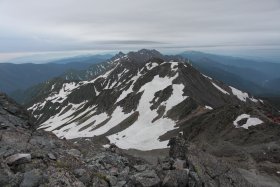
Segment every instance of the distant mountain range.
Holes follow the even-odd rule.
[[[216,55],[193,51],[188,51],[180,54],[180,55],[191,60],[193,66],[205,74],[210,76],[225,83],[246,91],[258,96],[280,96],[280,64],[276,63],[263,62],[227,56]]]
[[[275,63],[263,62],[228,56],[217,55],[193,51],[187,51],[174,56],[175,58],[188,59],[193,66],[206,75],[242,90],[246,91],[256,96],[270,99],[277,104],[280,96],[280,64]],[[20,103],[26,103],[32,96],[38,88],[35,85],[56,77],[63,80],[88,80],[105,71],[108,66],[108,60],[113,56],[109,55],[94,55],[92,56],[80,56],[61,59],[45,64],[18,64],[0,63],[0,90],[6,92]],[[115,58],[124,54],[120,52]],[[137,61],[139,58],[136,56],[133,58]]]
[[[80,70],[87,69],[91,65],[97,63],[102,62],[111,57],[110,55],[94,55],[92,56],[81,56],[69,58],[65,58],[60,60],[58,60],[43,64],[36,64],[30,63],[22,64],[0,63],[0,90],[10,94],[16,91],[16,92],[20,90],[24,90],[34,85],[57,76],[59,76],[67,71],[73,70]]]

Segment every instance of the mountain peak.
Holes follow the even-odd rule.
[[[128,58],[133,61],[139,63],[146,63],[148,61],[153,58],[157,58],[164,59],[164,55],[163,55],[159,52],[155,50],[143,49],[140,50],[136,52],[129,52],[127,55]]]
[[[120,57],[126,55],[121,51],[120,51],[114,56],[119,56]]]

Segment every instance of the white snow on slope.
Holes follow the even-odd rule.
[[[132,77],[131,80],[132,82],[130,86],[127,90],[123,90],[121,94],[117,100],[116,103],[124,99],[129,93],[133,92],[132,88],[133,89],[134,84],[136,81],[141,75],[141,74],[139,71],[136,76]]]
[[[64,107],[59,114],[57,114],[54,116],[53,116],[46,121],[42,124],[40,125],[39,129],[43,128],[47,131],[52,131],[58,127],[68,122],[72,119],[71,116],[79,107],[84,105],[85,103],[86,102],[79,104],[69,104],[69,105]],[[63,110],[70,106],[72,106],[71,109],[66,112],[62,114]]]
[[[96,94],[96,96],[98,96],[100,92],[98,90],[97,92],[96,86],[94,86],[94,90]]]
[[[175,71],[178,69],[179,62],[171,62],[171,68],[174,72]]]
[[[105,133],[109,130],[117,125],[125,119],[131,115],[131,113],[127,114],[122,113],[122,108],[118,107],[116,108],[111,117],[111,120],[110,117],[106,113],[102,113],[97,115],[94,115],[95,111],[94,109],[90,109],[77,116],[73,118],[72,114],[76,111],[77,107],[76,105],[74,108],[61,115],[59,114],[56,115],[51,118],[42,124],[39,128],[39,129],[44,128],[44,130],[49,131],[53,131],[53,133],[57,136],[61,138],[71,139],[81,137],[91,137],[101,135]],[[74,120],[72,119],[77,119],[84,114],[90,110],[93,110],[88,114],[89,118],[81,124],[79,124],[77,120],[74,122],[70,122]],[[99,124],[108,119],[110,119],[106,124],[95,130],[91,131],[91,130],[99,125]],[[89,127],[82,131],[78,131],[82,128],[90,124],[90,123],[94,123],[93,125]],[[68,125],[63,127],[58,130],[53,130],[65,124],[70,123]]]
[[[165,102],[164,103],[165,107],[166,105],[166,109],[164,110],[168,111],[173,108],[173,107],[181,102],[185,99],[187,98],[187,96],[183,96],[184,92],[183,93],[184,85],[182,84],[174,84],[172,85],[173,91],[171,97]]]
[[[32,111],[36,110],[40,110],[40,109],[44,108],[44,107],[46,103],[46,101],[41,102],[43,103],[38,102],[40,103],[36,103],[32,106],[27,109],[28,110],[32,110]]]
[[[46,98],[47,101],[52,101],[50,102],[56,103],[54,102],[62,103],[72,91],[78,87],[80,86],[77,83],[73,82],[69,83],[64,83],[61,90],[60,89],[59,93],[54,94],[49,97]]]
[[[208,79],[213,80],[212,78],[203,74],[202,74],[204,77]]]
[[[52,86],[51,91],[55,88],[55,84],[53,85]]]
[[[253,98],[250,98],[248,94],[249,93],[243,92],[235,88],[230,86],[230,87],[232,91],[233,95],[237,96],[238,99],[244,102],[246,102],[246,100],[247,98],[254,102],[258,102],[259,101]]]
[[[241,115],[237,117],[235,121],[233,123],[236,128],[241,128],[239,127],[247,129],[251,126],[255,126],[263,123],[263,121],[258,118],[250,117],[250,115],[246,114],[241,114]],[[238,122],[243,119],[247,119],[246,123],[241,126],[238,125]]]
[[[70,93],[75,89],[77,89],[81,86],[88,84],[94,83],[97,79],[102,78],[107,78],[110,74],[119,64],[118,63],[115,67],[101,75],[90,81],[82,81],[78,83],[72,82],[68,83],[64,83],[59,91],[60,92],[55,92],[51,93],[49,97],[46,98],[44,102],[35,103],[35,104],[27,109],[27,110],[32,111],[34,111],[38,109],[42,109],[46,103],[46,101],[50,101],[53,103],[57,103],[55,102],[61,103],[65,100]],[[97,91],[95,87],[95,89],[97,96],[100,92]],[[108,83],[107,88],[109,85]],[[114,84],[110,85],[113,86]]]
[[[158,66],[158,63],[154,62],[150,63],[148,63],[145,65],[147,68],[149,70],[153,69],[153,68]]]
[[[131,115],[131,113],[127,114],[122,113],[122,108],[118,107],[117,107],[113,113],[110,120],[104,125],[97,129],[92,131],[91,130],[99,124],[109,118],[107,114],[103,113],[99,115],[95,115],[91,116],[91,121],[96,121],[93,126],[82,131],[78,130],[85,126],[85,124],[79,125],[75,122],[62,128],[59,130],[52,131],[59,137],[64,137],[67,139],[71,139],[81,137],[91,137],[101,135],[105,133]]]
[[[209,110],[213,110],[213,108],[209,106],[205,106],[205,108]]]
[[[166,118],[161,118],[156,121],[153,124],[152,121],[158,115],[156,111],[150,109],[151,104],[150,101],[152,101],[156,92],[162,90],[170,85],[173,87],[173,92],[171,97],[165,103],[167,110],[178,104],[188,97],[187,96],[182,96],[184,85],[172,85],[172,81],[177,77],[177,75],[171,78],[167,77],[162,78],[156,75],[151,82],[147,83],[141,88],[139,92],[144,92],[140,100],[136,111],[139,111],[140,114],[136,122],[126,129],[114,135],[108,136],[108,139],[113,143],[114,143],[121,148],[126,149],[133,148],[141,150],[149,150],[162,148],[166,148],[168,141],[159,142],[158,137],[171,130],[175,129],[175,123],[173,120]]]
[[[114,68],[111,69],[104,73],[104,74],[99,76],[98,78],[102,78],[100,77],[106,78],[118,67],[119,63],[117,63]]]
[[[213,85],[220,91],[225,94],[231,95],[229,93],[220,87],[216,84],[212,82]]]
[[[140,114],[137,121],[129,127],[118,133],[108,136],[109,140],[122,148],[126,149],[133,148],[143,150],[149,150],[163,148],[167,148],[167,141],[159,142],[158,137],[175,128],[176,122],[166,117],[161,118],[152,123],[153,120],[158,116],[157,109],[153,110],[150,109],[151,103],[149,103],[153,100],[155,92],[162,90],[171,85],[173,90],[172,94],[168,100],[161,104],[166,107],[164,117],[168,111],[188,97],[183,95],[183,91],[184,87],[183,84],[172,84],[172,81],[176,79],[179,73],[172,77],[163,77],[155,76],[152,81],[145,84],[139,91],[143,93],[136,110]],[[69,104],[73,106],[70,110],[63,114],[58,114],[52,117],[41,125],[40,128],[44,128],[48,131],[52,131],[60,138],[64,137],[68,139],[71,139],[79,137],[91,137],[104,134],[130,116],[134,111],[127,114],[123,113],[121,107],[117,107],[111,116],[106,113],[96,114],[95,106],[91,107],[74,117],[73,115],[82,104],[78,105]],[[129,89],[123,92],[118,99],[119,101],[125,98],[128,94],[132,92],[133,85],[142,75],[140,70],[137,75],[132,78],[132,83]],[[79,86],[94,82],[96,80],[101,77],[106,78],[111,74],[107,72],[91,81],[84,81],[80,82]],[[106,120],[108,122],[97,129],[98,125]],[[82,121],[78,120],[82,115],[86,115]],[[59,129],[54,131],[57,127],[62,127]],[[177,69],[174,64],[173,70]],[[79,131],[82,127],[83,131]],[[96,128],[92,132],[92,128]],[[66,124],[66,126],[61,126]]]
[[[64,83],[62,87],[58,93],[56,92],[54,92],[41,103],[40,102],[35,104],[27,109],[28,110],[35,111],[33,110],[41,109],[43,108],[47,101],[51,101],[52,103],[59,102],[57,103],[62,103],[73,90],[79,87],[79,84],[78,84],[74,82],[69,82],[71,83]]]

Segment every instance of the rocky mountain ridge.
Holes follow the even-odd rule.
[[[19,107],[3,97],[6,104],[0,112],[1,120],[10,119],[12,115],[18,116],[22,115],[25,122],[18,121],[13,124],[26,124],[25,127],[10,127],[5,124],[1,131],[1,146],[2,180],[9,179],[5,184],[10,183],[18,185],[24,181],[26,172],[32,172],[32,177],[38,172],[31,169],[39,169],[39,176],[48,176],[46,184],[65,186],[83,186],[191,186],[280,186],[280,140],[279,112],[272,107],[266,102],[253,97],[249,94],[226,85],[202,74],[179,57],[161,56],[154,51],[143,50],[126,54],[112,60],[105,72],[88,80],[78,81],[52,80],[41,91],[34,103],[30,104],[29,109],[36,119],[36,128],[32,122],[28,122],[26,112],[11,113],[11,106]],[[131,148],[142,150],[142,154],[148,154],[152,148],[159,150],[170,146],[169,157],[165,158],[159,158],[157,164],[153,166],[139,158],[132,157],[127,155]],[[8,164],[19,155],[24,161],[23,165],[16,162],[15,167]],[[60,140],[50,132],[45,131],[51,131],[61,138]],[[163,155],[152,155],[156,158]],[[34,127],[32,132],[29,127]],[[26,174],[27,179],[30,174]]]
[[[123,55],[110,61],[110,67],[104,73],[89,80],[76,82],[71,81],[53,82],[48,85],[48,92],[42,95],[27,108],[37,119],[41,129],[54,132],[58,137],[70,139],[81,137],[88,137],[99,136],[108,138],[111,142],[124,149],[133,148],[143,150],[147,150],[165,148],[170,137],[169,132],[178,129],[179,124],[195,116],[203,114],[220,107],[227,105],[247,103],[245,105],[256,106],[262,105],[262,101],[254,98],[246,93],[224,84],[200,73],[180,57],[164,56],[154,50],[142,50]],[[164,142],[159,139],[161,136],[168,137]]]

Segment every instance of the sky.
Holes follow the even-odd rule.
[[[166,53],[175,53],[187,50],[196,50],[221,54],[276,59],[280,59],[280,0],[152,0],[71,0],[0,0],[0,61],[5,61],[17,57],[39,54],[64,53],[75,54],[79,51],[90,51],[94,53],[100,52],[135,50],[143,48],[153,48]]]

